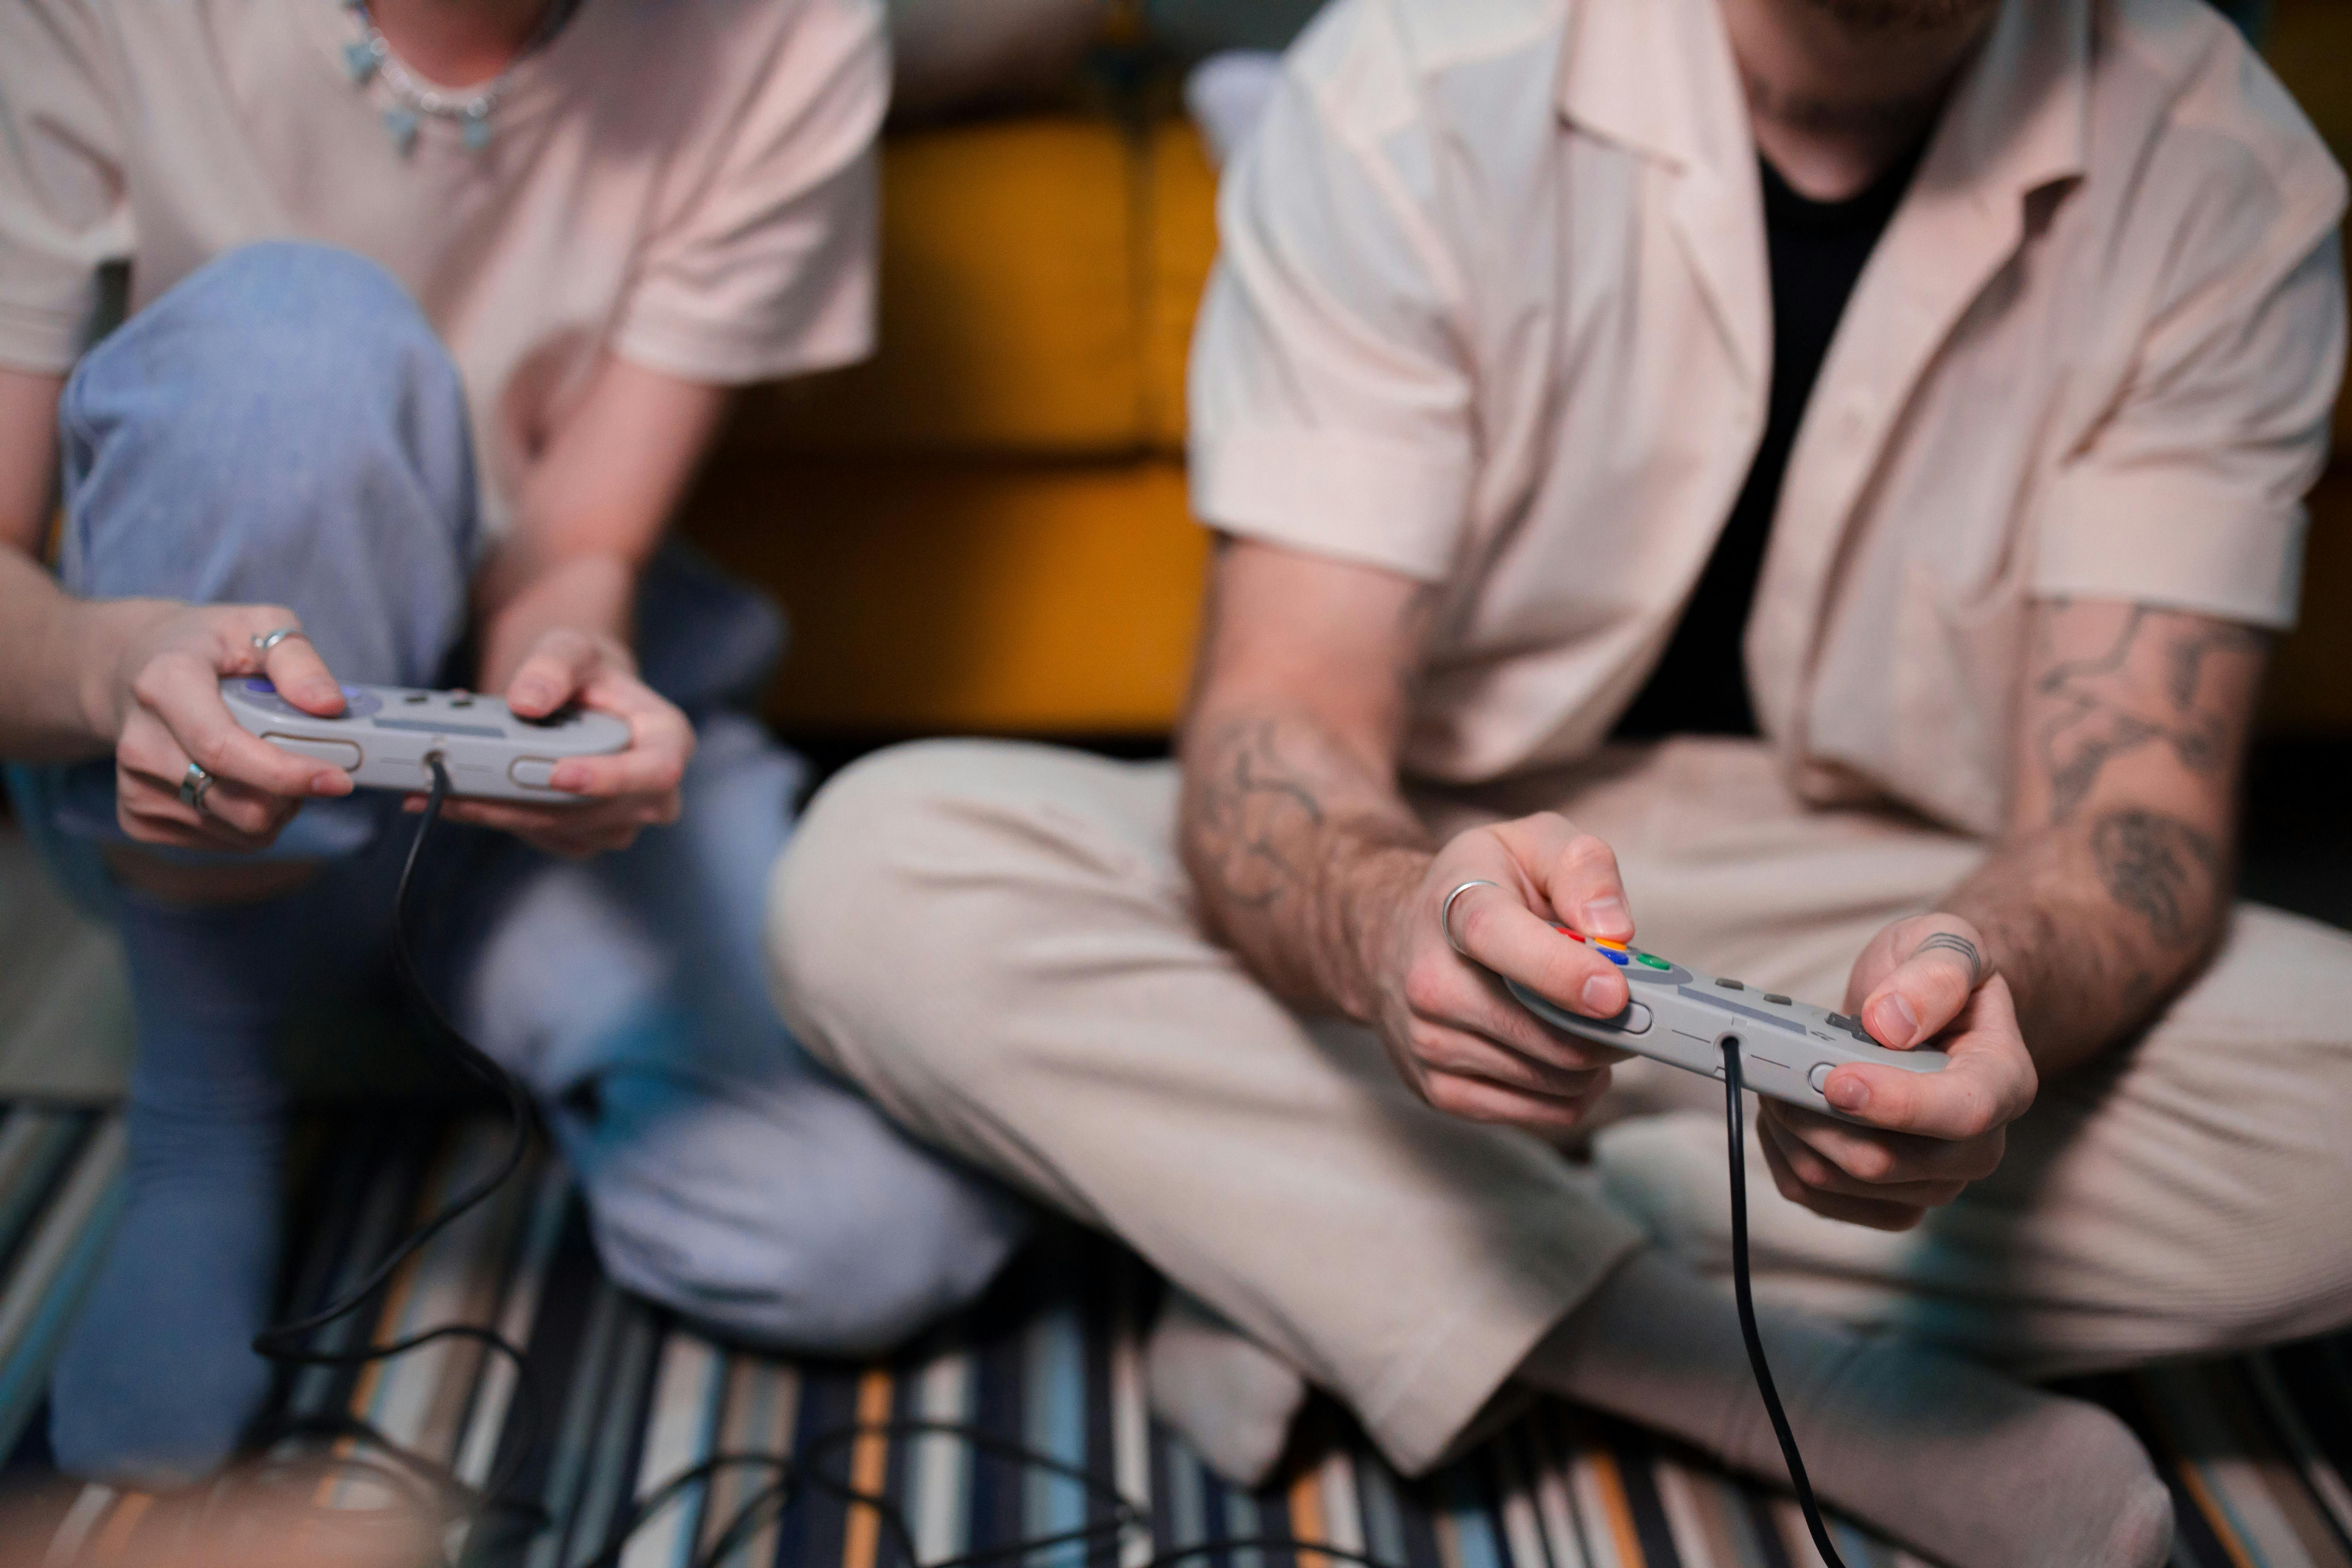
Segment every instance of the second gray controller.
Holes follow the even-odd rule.
[[[452,795],[552,804],[576,804],[584,798],[555,788],[551,780],[555,766],[568,758],[625,751],[632,737],[625,722],[609,714],[573,708],[543,721],[520,718],[495,696],[345,684],[345,710],[331,719],[309,714],[285,700],[267,679],[234,678],[220,682],[221,697],[241,726],[283,750],[341,768],[362,787],[423,792],[434,783],[426,757],[438,754],[447,773]]]
[[[1890,1049],[1871,1037],[1858,1020],[1779,994],[1757,992],[1737,980],[1706,976],[1664,958],[1612,943],[1593,942],[1594,950],[1623,968],[1632,998],[1623,1013],[1604,1021],[1569,1012],[1514,980],[1505,981],[1511,995],[1555,1029],[1721,1080],[1724,1076],[1722,1044],[1727,1038],[1737,1038],[1744,1085],[1763,1095],[1833,1116],[1841,1115],[1827,1100],[1822,1089],[1834,1068],[1853,1062],[1921,1073],[1939,1071],[1950,1059],[1939,1051]]]

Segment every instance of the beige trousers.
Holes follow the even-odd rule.
[[[1154,1266],[1353,1408],[1395,1462],[1414,1470],[1439,1458],[1547,1331],[1644,1236],[1712,1271],[1727,1268],[1727,1194],[1719,1086],[1646,1062],[1621,1067],[1587,1167],[1518,1132],[1448,1119],[1414,1100],[1366,1030],[1297,1018],[1201,931],[1173,841],[1175,771],[1006,742],[940,742],[897,749],[858,763],[820,795],[775,873],[769,934],[780,998],[803,1039],[915,1132],[1135,1246]],[[2147,1037],[2101,1067],[2044,1087],[1995,1174],[1909,1234],[1889,1235],[1822,1220],[1780,1197],[1758,1157],[1748,1173],[1759,1292],[1861,1324],[1898,1327],[2038,1375],[2241,1346],[2335,1328],[2352,1314],[2352,937],[2250,904],[2216,963]],[[1643,946],[1752,984],[1838,1005],[1853,958],[1884,922],[1927,908],[1984,853],[1977,843],[1886,816],[1802,808],[1753,742],[1683,740],[1612,753],[1574,772],[1421,804],[1438,832],[1536,809],[1559,809],[1617,847]]]

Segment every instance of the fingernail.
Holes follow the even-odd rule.
[[[315,774],[310,781],[310,787],[312,794],[339,795],[349,792],[350,784],[347,776],[337,771],[325,771]]]
[[[1858,1112],[1865,1109],[1870,1098],[1868,1086],[1860,1074],[1850,1075],[1832,1074],[1824,1090],[1825,1096],[1832,1106],[1842,1110]]]
[[[1912,1007],[1899,993],[1890,993],[1873,1008],[1872,1029],[1881,1040],[1896,1047],[1907,1047],[1914,1043],[1918,1031],[1918,1020]]]
[[[586,782],[584,771],[577,768],[560,766],[550,774],[550,784],[555,789],[578,793]]]
[[[1585,1007],[1595,1016],[1612,1016],[1623,1005],[1616,997],[1612,977],[1596,975],[1587,981],[1580,993]]]
[[[1631,931],[1631,923],[1628,910],[1622,900],[1612,895],[1588,902],[1584,908],[1585,927],[1589,934],[1612,935]]]

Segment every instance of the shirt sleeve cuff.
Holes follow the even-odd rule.
[[[2299,503],[2251,502],[2242,487],[2225,487],[2173,470],[2130,476],[2102,474],[2095,482],[2065,484],[2041,544],[2032,578],[2035,594],[2159,605],[2270,628],[2291,629],[2298,616],[2306,510]]]
[[[0,300],[0,365],[39,374],[61,374],[70,369],[78,357],[81,331],[77,318]]]
[[[1451,574],[1465,519],[1472,466],[1466,456],[1435,453],[1348,433],[1294,429],[1259,429],[1194,440],[1191,455],[1191,490],[1195,516],[1215,529],[1305,552],[1376,565],[1423,582],[1440,582]]]
[[[641,310],[623,325],[613,339],[613,352],[622,359],[646,369],[707,384],[741,385],[835,368],[861,361],[874,353],[875,338],[869,311],[849,310],[816,328],[764,336],[735,324],[711,324]]]

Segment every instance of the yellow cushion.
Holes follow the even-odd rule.
[[[2264,56],[2342,162],[2352,164],[2352,76],[2344,67],[2352,58],[2352,6],[2342,0],[2274,0]],[[2335,425],[2338,448],[2352,449],[2352,386],[2338,402]]]
[[[793,618],[793,647],[771,699],[770,714],[787,729],[901,732],[1150,733],[1169,728],[1187,681],[1208,538],[1188,517],[1181,468],[1160,459],[1088,465],[729,461],[716,470],[689,511],[689,534],[722,563],[778,593]]]
[[[2307,542],[2302,618],[2295,632],[2281,641],[2274,652],[2258,723],[2263,733],[2352,735],[2352,619],[2342,615],[2338,607],[2352,600],[2352,463],[2339,462],[2310,496],[2312,523]]]
[[[1018,120],[892,135],[884,147],[879,353],[866,364],[753,392],[729,438],[738,447],[808,452],[993,452],[1069,456],[1135,451],[1141,444],[1134,162],[1128,137],[1109,121],[1072,117]]]
[[[1194,318],[1217,248],[1214,207],[1216,177],[1197,132],[1189,121],[1168,121],[1154,128],[1146,150],[1144,224],[1146,228],[1145,300],[1142,331],[1143,410],[1146,437],[1154,450],[1181,457],[1186,427],[1186,365]]]

